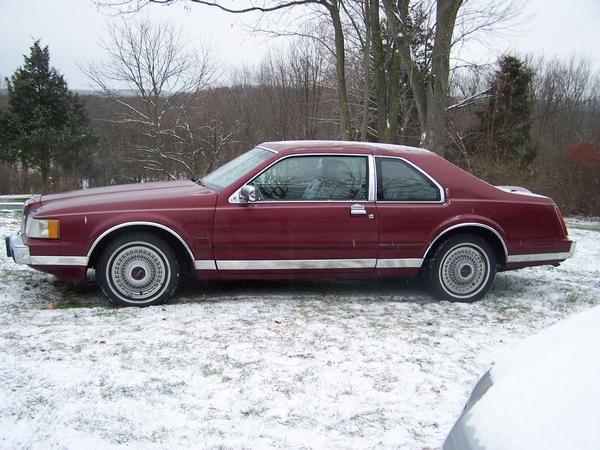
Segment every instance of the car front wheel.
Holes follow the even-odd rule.
[[[430,275],[434,293],[437,297],[451,301],[466,302],[471,302],[481,299],[489,289],[494,281],[496,270],[496,260],[494,252],[488,243],[480,237],[475,235],[461,235],[450,238],[440,245],[434,255]]]
[[[123,235],[110,242],[102,253],[96,271],[99,284],[104,294],[112,303],[122,306],[144,306],[155,305],[163,303],[173,296],[179,284],[180,274],[179,265],[173,249],[164,241],[151,233],[136,232]]]

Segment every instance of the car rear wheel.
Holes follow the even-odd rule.
[[[489,289],[494,281],[496,270],[496,260],[494,252],[488,243],[481,237],[474,235],[458,235],[450,238],[441,244],[434,255],[430,272],[430,278],[434,292],[437,297],[451,301],[464,302],[471,302],[481,299]]]
[[[180,274],[179,265],[174,251],[166,242],[150,233],[137,232],[120,236],[109,243],[102,253],[98,263],[96,272],[99,284],[104,294],[112,303],[122,306],[144,306],[155,305],[163,303],[173,296],[179,286]]]

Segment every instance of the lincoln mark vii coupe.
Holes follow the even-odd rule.
[[[420,273],[429,278],[435,296],[452,301],[472,302],[481,298],[492,285],[496,272],[544,264],[557,265],[572,255],[574,247],[558,207],[550,198],[534,194],[522,188],[492,186],[427,150],[393,145],[327,141],[267,142],[234,159],[203,178],[190,181],[161,182],[99,188],[34,197],[25,204],[21,231],[6,237],[7,253],[14,261],[54,275],[63,280],[82,281],[91,267],[103,292],[114,304],[142,306],[160,304],[174,295],[184,272],[202,279],[240,279],[412,277]]]

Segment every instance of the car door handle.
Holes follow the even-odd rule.
[[[363,216],[367,215],[367,212],[364,206],[359,204],[353,204],[355,205],[351,205],[351,207],[350,212],[351,216]]]

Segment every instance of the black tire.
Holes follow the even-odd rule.
[[[435,297],[455,302],[473,302],[482,298],[493,284],[496,272],[496,259],[494,251],[484,239],[476,235],[468,235],[464,234],[452,237],[443,242],[435,252],[430,265],[429,277]]]
[[[97,264],[96,275],[99,284],[104,295],[113,303],[120,306],[146,306],[162,304],[174,295],[179,285],[180,279],[180,270],[178,261],[172,248],[162,239],[152,234],[143,232],[133,232],[118,237],[111,241],[104,249]]]

